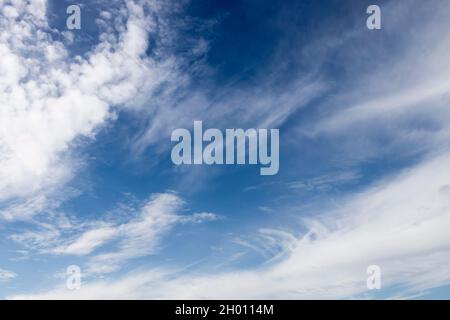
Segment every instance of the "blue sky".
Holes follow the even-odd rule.
[[[450,250],[450,175],[449,128],[450,67],[447,56],[450,48],[449,2],[438,0],[425,4],[419,1],[217,1],[153,1],[147,0],[81,1],[81,30],[66,29],[66,9],[72,1],[0,1],[0,298],[117,298],[121,299],[198,298],[265,298],[288,299],[315,298],[448,298]],[[257,165],[175,166],[171,160],[171,132],[178,128],[192,129],[194,120],[202,120],[204,128],[278,128],[280,132],[280,169],[277,175],[261,176]],[[78,264],[83,275],[79,291],[66,288],[66,267]],[[366,8],[373,3],[381,7],[382,29],[368,30]],[[381,268],[382,289],[368,291],[366,267],[376,264]]]

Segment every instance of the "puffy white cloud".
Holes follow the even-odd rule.
[[[0,186],[0,201],[42,196],[53,192],[71,178],[76,168],[73,158],[74,141],[82,137],[91,138],[109,120],[113,118],[114,106],[130,107],[135,105],[142,95],[151,95],[153,89],[172,75],[174,63],[163,60],[157,65],[145,55],[152,19],[144,16],[144,8],[147,4],[124,0],[118,13],[122,19],[116,19],[115,28],[109,26],[100,36],[100,42],[83,56],[72,57],[65,44],[53,38],[45,14],[47,1],[39,0],[2,2],[0,9]],[[9,210],[8,218],[13,219],[13,211]]]

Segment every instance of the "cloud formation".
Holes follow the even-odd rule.
[[[156,14],[165,9],[163,3],[147,1],[124,1],[114,14],[120,18],[113,21],[111,12],[103,12],[98,21],[101,30],[100,41],[83,56],[73,57],[63,42],[52,39],[45,13],[45,1],[29,0],[25,2],[1,2],[0,31],[0,192],[0,217],[8,220],[29,219],[39,212],[46,211],[46,219],[36,219],[32,228],[8,235],[10,239],[35,253],[53,257],[83,257],[83,270],[89,275],[103,274],[105,279],[87,278],[79,291],[69,291],[61,285],[49,290],[9,297],[46,299],[75,298],[85,299],[138,298],[221,298],[358,298],[373,297],[366,287],[366,267],[375,264],[381,267],[384,295],[398,297],[424,294],[430,289],[450,284],[450,272],[442,267],[450,264],[450,207],[450,155],[448,151],[450,70],[447,60],[450,35],[436,30],[449,30],[448,14],[450,7],[448,1],[437,1],[432,8],[415,0],[413,4],[391,3],[383,8],[384,42],[364,41],[367,33],[351,31],[318,45],[314,43],[299,54],[302,58],[309,54],[314,65],[286,85],[282,72],[274,72],[282,59],[277,59],[256,86],[241,87],[231,84],[225,87],[190,90],[188,76],[178,71],[180,60],[159,48],[157,59],[148,55],[149,36],[160,30],[156,42],[172,41],[174,36],[168,25],[148,14],[148,10]],[[170,192],[154,194],[130,215],[118,220],[69,218],[54,212],[67,195],[55,196],[56,192],[70,180],[77,168],[76,145],[79,139],[93,139],[101,128],[114,119],[118,110],[136,112],[145,124],[132,140],[132,151],[139,154],[154,146],[161,146],[161,138],[176,127],[188,127],[196,117],[201,117],[209,126],[250,127],[281,126],[292,120],[290,147],[295,148],[299,138],[307,138],[315,147],[321,143],[336,146],[342,161],[356,166],[369,158],[388,155],[392,161],[405,155],[415,155],[414,164],[396,173],[391,173],[345,197],[334,199],[337,206],[314,212],[314,217],[302,218],[296,233],[265,226],[254,241],[238,237],[235,243],[260,253],[266,260],[258,267],[196,272],[171,264],[162,269],[150,267],[129,272],[119,277],[113,274],[131,260],[157,253],[166,237],[178,226],[216,220],[221,217],[208,211],[183,215],[184,196]],[[352,168],[340,174],[325,174],[307,180],[281,181],[291,195],[327,189],[338,183],[360,183],[366,172]],[[322,96],[318,111],[313,110],[310,123],[295,127],[294,114]],[[322,72],[330,56],[346,69],[338,84]],[[207,40],[197,42],[191,53],[200,56],[208,50]],[[0,270],[0,279],[14,279],[15,272]],[[333,147],[320,151],[332,158]],[[391,44],[398,40],[402,44],[392,52]],[[75,41],[72,35],[65,33],[64,41]],[[407,27],[410,32],[402,36],[397,33]],[[244,257],[239,251],[232,260]]]
[[[280,237],[287,242],[283,249],[284,257],[259,268],[204,274],[181,274],[170,268],[165,271],[160,270],[138,271],[130,273],[119,279],[87,282],[79,291],[73,292],[57,288],[51,291],[34,295],[21,295],[13,298],[37,298],[41,299],[64,298],[97,298],[101,299],[118,298],[202,299],[333,298],[352,298],[371,296],[366,287],[367,267],[374,264],[381,267],[383,288],[398,288],[391,292],[391,296],[405,296],[430,289],[450,282],[450,271],[441,267],[450,263],[450,236],[448,232],[450,201],[450,153],[438,156],[368,189],[360,194],[347,199],[340,209],[328,212],[322,216],[305,220],[303,224],[307,232],[300,237],[293,235]],[[278,231],[262,230],[263,233],[273,234]]]
[[[17,277],[17,274],[11,271],[3,269],[0,268],[0,282],[4,282],[9,281]]]
[[[0,121],[0,201],[4,202],[23,199],[34,202],[41,201],[39,206],[28,207],[28,212],[16,216],[22,218],[31,216],[45,207],[44,198],[68,181],[79,163],[74,155],[77,140],[94,138],[97,131],[114,117],[114,107],[138,107],[141,95],[149,95],[175,72],[175,62],[161,60],[158,64],[145,54],[150,30],[155,22],[144,15],[144,10],[149,10],[146,2],[124,1],[114,13],[117,19],[110,21],[111,15],[104,14],[98,22],[102,31],[99,37],[100,42],[82,56],[72,56],[62,41],[56,40],[52,33],[57,32],[49,27],[46,15],[47,2],[39,0],[1,2],[0,33]],[[14,219],[17,211],[9,210],[7,214],[2,214],[3,218]],[[158,9],[156,2],[151,9]]]
[[[12,234],[9,238],[38,254],[74,256],[88,256],[85,271],[90,274],[115,272],[127,261],[135,258],[147,256],[156,253],[163,237],[167,235],[176,225],[195,224],[214,221],[220,219],[219,215],[208,212],[194,213],[190,215],[180,213],[186,204],[177,194],[171,193],[153,194],[149,200],[127,217],[114,222],[106,220],[66,221],[67,225],[52,223],[40,224],[38,229]],[[100,251],[107,244],[108,248]]]

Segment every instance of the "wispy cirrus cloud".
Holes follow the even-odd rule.
[[[354,32],[339,44],[340,53],[337,59],[339,64],[345,66],[346,73],[331,100],[327,99],[321,104],[322,112],[310,122],[298,127],[297,131],[312,139],[326,139],[331,143],[338,145],[337,152],[350,160],[352,154],[354,159],[364,160],[398,153],[413,154],[423,154],[447,147],[449,114],[448,107],[450,92],[450,69],[446,59],[450,41],[448,32],[439,33],[435,30],[448,30],[449,24],[446,15],[449,9],[449,2],[437,1],[430,8],[417,1],[412,5],[404,3],[388,2],[383,5],[383,29],[381,34],[374,34],[365,40],[365,48],[358,48],[359,52],[355,55],[356,45],[366,35],[365,30]]]
[[[406,296],[450,283],[450,271],[440,267],[450,262],[450,241],[448,230],[450,223],[449,207],[450,153],[444,153],[375,185],[359,194],[342,201],[342,208],[325,213],[321,216],[303,221],[306,232],[301,237],[285,233],[281,238],[288,241],[281,251],[285,255],[261,267],[229,272],[218,272],[199,275],[194,273],[177,273],[176,269],[170,268],[163,272],[157,270],[132,272],[119,279],[96,281],[85,284],[79,291],[73,292],[58,287],[47,292],[28,295],[21,295],[11,298],[36,298],[40,299],[65,298],[120,298],[178,298],[216,299],[237,298],[249,299],[268,298],[342,298],[369,297],[371,293],[366,288],[366,267],[375,263],[381,267],[384,292],[386,296]],[[272,242],[277,232],[266,230],[267,239]]]
[[[314,142],[336,146],[340,157],[349,162],[389,153],[395,161],[403,151],[423,156],[416,164],[343,198],[334,199],[339,206],[320,211],[297,226],[300,232],[260,228],[257,239],[238,237],[234,243],[260,253],[266,260],[261,266],[224,272],[220,271],[187,272],[170,265],[164,270],[138,270],[117,278],[113,276],[100,281],[90,279],[79,291],[71,292],[61,287],[11,298],[347,298],[372,296],[365,286],[366,267],[372,263],[381,266],[385,296],[420,295],[424,290],[449,284],[450,272],[442,267],[450,263],[449,213],[450,155],[447,151],[448,129],[448,34],[436,30],[448,30],[448,2],[442,1],[433,5],[392,3],[383,8],[383,26],[388,40],[382,45],[374,37],[367,41],[367,30],[339,35],[324,44],[309,46],[311,67],[287,85],[279,73],[269,73],[255,86],[242,89],[234,85],[218,90],[176,90],[190,88],[184,75],[176,81],[178,61],[174,56],[157,62],[145,54],[154,21],[145,19],[141,4],[125,0],[123,22],[118,29],[110,29],[109,14],[102,15],[105,32],[100,41],[85,57],[71,61],[63,45],[41,35],[42,48],[30,45],[29,49],[48,53],[43,60],[28,62],[17,39],[5,42],[2,47],[8,83],[4,84],[5,99],[17,101],[6,109],[5,120],[13,131],[0,134],[0,143],[6,155],[0,162],[5,165],[4,174],[18,174],[0,182],[0,199],[23,198],[2,210],[3,217],[11,220],[27,217],[52,206],[46,194],[69,180],[76,165],[70,154],[73,142],[80,137],[94,138],[97,130],[114,118],[115,108],[137,109],[145,125],[133,141],[133,150],[138,154],[160,143],[161,135],[167,136],[172,127],[189,126],[193,119],[200,116],[212,126],[276,126],[285,124],[301,108],[306,107],[325,93],[333,92],[308,124],[293,128],[287,141],[293,149],[302,135]],[[183,197],[172,193],[156,194],[126,218],[119,221],[97,220],[72,221],[58,214],[60,220],[39,222],[32,229],[11,235],[11,239],[42,255],[83,257],[88,273],[106,273],[118,270],[128,261],[155,253],[176,225],[215,220],[219,216],[207,212],[182,215]],[[330,185],[355,181],[364,177],[365,171],[359,170],[291,182],[282,181],[294,196],[306,189],[315,191]],[[3,9],[2,23],[11,29],[13,16],[22,15],[24,21],[37,14],[45,30],[45,14],[20,7]],[[338,84],[319,71],[331,56],[346,69]],[[29,77],[39,79],[42,72],[44,88],[26,82]],[[402,49],[386,51],[396,39],[401,39]],[[202,41],[194,51],[201,54],[207,52],[208,44]],[[44,126],[52,138],[46,142],[46,135],[40,133]],[[324,148],[322,155],[333,157],[332,150]],[[397,30],[414,30],[400,37]],[[20,96],[30,94],[35,104]],[[79,114],[77,102],[80,96],[83,103]],[[55,107],[60,103],[67,105],[62,110]],[[239,260],[243,255],[239,252],[232,256]],[[40,1],[28,3],[40,7]],[[264,187],[280,184],[267,182]]]
[[[6,282],[11,280],[17,277],[17,274],[15,272],[3,269],[0,268],[0,282]]]
[[[38,228],[10,235],[10,239],[29,249],[34,254],[77,256],[87,256],[86,273],[106,273],[118,270],[122,264],[132,259],[150,255],[156,253],[163,237],[167,235],[176,225],[185,224],[195,224],[214,221],[220,219],[219,215],[209,212],[194,213],[189,215],[180,213],[185,205],[184,200],[174,193],[153,194],[147,202],[125,218],[115,222],[104,220],[69,221],[69,225],[64,226],[56,224],[41,223]],[[108,245],[108,249],[101,248]]]

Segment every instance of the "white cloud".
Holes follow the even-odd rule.
[[[117,230],[112,227],[101,227],[87,231],[80,236],[73,242],[67,245],[58,247],[53,250],[54,253],[59,254],[82,255],[88,254],[117,236]]]
[[[11,271],[3,269],[0,268],[0,282],[4,282],[9,281],[17,277],[17,274]]]
[[[182,200],[174,194],[165,193],[154,195],[142,209],[137,217],[123,224],[116,226],[113,232],[120,236],[119,242],[115,250],[101,253],[91,258],[88,263],[88,272],[94,273],[99,272],[110,272],[118,269],[122,263],[130,259],[145,256],[155,252],[162,237],[179,221],[180,217],[177,213],[183,204]],[[99,231],[95,230],[96,234]]]
[[[137,271],[117,280],[86,283],[78,293],[56,288],[46,293],[33,295],[21,295],[14,298],[164,298],[172,299],[185,298],[215,299],[220,298],[342,298],[361,297],[372,294],[366,288],[366,267],[375,264],[381,266],[383,294],[416,294],[430,288],[450,283],[450,270],[442,267],[450,263],[450,235],[448,231],[450,224],[450,153],[445,153],[407,170],[399,175],[376,185],[357,195],[342,201],[342,207],[337,211],[329,212],[320,217],[304,221],[308,231],[301,238],[285,233],[276,235],[272,230],[265,231],[271,242],[278,237],[285,256],[262,267],[224,273],[194,274],[162,273]],[[400,289],[393,292],[389,289],[395,286]]]
[[[447,145],[449,133],[450,68],[446,60],[447,54],[450,49],[450,33],[437,30],[448,30],[450,26],[448,18],[449,3],[445,1],[437,1],[430,7],[419,1],[413,1],[407,4],[393,1],[386,4],[383,9],[383,36],[378,42],[368,36],[367,29],[352,33],[339,45],[340,53],[337,64],[344,66],[346,76],[342,77],[336,92],[331,99],[326,99],[318,109],[323,111],[316,119],[300,127],[296,130],[313,139],[327,139],[330,144],[338,146],[337,152],[347,158],[366,159],[372,157],[378,157],[388,154],[396,155],[400,153],[413,154],[434,150]],[[395,48],[389,44],[397,41]]]
[[[328,190],[332,188],[337,185],[345,184],[349,184],[357,181],[361,178],[361,174],[357,172],[349,171],[344,171],[333,174],[327,174],[319,176],[306,180],[289,182],[288,187],[292,189],[304,189],[310,191]]]
[[[170,145],[161,141],[160,136],[170,136],[170,132],[177,128],[191,128],[194,120],[202,119],[206,127],[227,128],[278,128],[296,111],[307,106],[312,101],[325,92],[327,88],[326,84],[309,74],[302,76],[294,82],[280,88],[276,88],[278,82],[281,75],[275,77],[265,76],[257,86],[246,88],[240,88],[236,86],[221,88],[204,88],[192,91],[188,90],[180,97],[161,97],[162,101],[156,105],[156,109],[149,119],[147,130],[135,138],[133,149],[137,154],[149,147],[159,146],[154,150],[158,152],[166,151]]]
[[[15,9],[21,16],[20,24],[14,19],[2,16],[0,22],[2,31],[0,35],[0,71],[3,75],[0,84],[0,102],[2,106],[0,113],[0,148],[2,152],[0,158],[0,200],[6,200],[19,196],[26,196],[50,187],[56,182],[65,181],[69,176],[71,171],[60,163],[62,152],[66,151],[74,137],[92,134],[94,128],[107,119],[108,105],[98,98],[78,90],[67,72],[70,67],[64,61],[67,57],[67,53],[61,43],[51,41],[50,36],[43,31],[47,28],[47,22],[42,14],[45,10],[45,1],[29,1],[25,4],[18,4]]]
[[[142,208],[138,216],[125,223],[116,226],[111,230],[111,235],[115,235],[119,238],[116,250],[100,253],[92,257],[87,263],[88,267],[87,272],[92,273],[98,273],[111,272],[117,270],[127,260],[145,256],[156,253],[162,238],[175,226],[180,223],[202,223],[217,220],[219,216],[213,213],[195,213],[191,215],[180,215],[179,212],[184,206],[184,201],[178,196],[172,193],[154,194],[149,201]],[[94,230],[96,234],[99,230]]]
[[[21,295],[13,298],[323,298],[349,298],[368,294],[365,285],[367,265],[376,264],[382,268],[383,288],[388,289],[396,285],[401,294],[418,294],[423,290],[450,283],[450,271],[442,267],[450,264],[449,208],[450,156],[449,152],[428,159],[398,176],[383,181],[361,193],[341,201],[341,207],[320,217],[303,221],[308,231],[301,237],[281,231],[262,230],[263,243],[260,248],[244,240],[239,243],[271,254],[281,250],[281,254],[262,267],[225,273],[193,274],[180,274],[176,272],[142,271],[132,272],[120,279],[88,282],[78,291],[72,292],[59,288],[40,294]],[[111,40],[105,40],[85,59],[67,65],[64,48],[41,35],[36,37],[47,47],[37,50],[47,53],[42,61],[29,61],[17,52],[24,46],[19,39],[10,39],[4,31],[0,36],[0,53],[7,63],[1,64],[4,99],[11,102],[4,115],[9,129],[0,132],[2,174],[11,173],[9,180],[0,179],[0,199],[46,189],[54,179],[48,179],[49,173],[56,174],[56,181],[66,181],[71,169],[60,165],[61,155],[77,136],[91,136],[111,116],[110,104],[127,104],[128,98],[137,95],[143,79],[140,66],[158,76],[142,86],[157,87],[159,77],[169,77],[171,62],[162,65],[161,69],[142,57],[144,46],[139,43],[149,26],[140,20],[143,11],[129,3],[130,19],[127,23],[128,31]],[[404,53],[385,63],[386,67],[345,84],[355,89],[336,96],[332,115],[303,130],[311,135],[342,133],[350,147],[350,154],[360,146],[346,135],[367,140],[367,131],[379,132],[381,123],[390,137],[411,148],[444,146],[448,137],[448,81],[449,69],[446,63],[449,49],[448,35],[435,30],[448,30],[448,19],[426,19],[421,16],[420,28],[410,32],[413,38],[406,37]],[[233,121],[239,116],[241,124],[254,123],[265,126],[282,124],[298,107],[307,104],[325,90],[325,84],[305,78],[292,86],[293,94],[285,93],[274,99],[271,80],[262,88],[247,92],[234,92],[226,101],[211,105],[203,93],[193,94],[181,108],[176,104],[165,104],[155,109],[148,130],[135,141],[137,150],[156,142],[162,132],[180,124],[176,118],[190,119],[198,115],[213,114],[210,122]],[[115,270],[126,260],[154,253],[161,239],[177,222],[184,222],[177,213],[183,202],[174,194],[163,194],[149,201],[134,219],[118,224],[101,223],[95,228],[84,230],[53,253],[81,255],[91,254],[106,244],[117,240],[115,249],[95,255],[89,262],[90,272],[109,272]],[[16,235],[14,240],[38,244],[48,240],[52,245],[61,239],[59,230],[46,227],[47,232]],[[439,129],[422,132],[411,130],[410,122],[425,116]],[[28,74],[35,76],[48,69],[40,79],[44,85],[38,85],[30,80],[26,87],[21,87]],[[16,205],[17,210],[8,210],[8,217],[24,216],[32,211]],[[24,17],[22,26],[6,25],[26,35],[31,32]],[[79,99],[92,102],[93,112],[76,104]],[[204,214],[187,218],[194,221],[212,217]],[[447,12],[448,2],[439,2],[440,12]],[[173,101],[171,91],[157,101]],[[44,9],[36,10],[44,27]],[[55,107],[62,101],[68,102],[61,111]],[[59,116],[69,119],[60,128]],[[42,206],[40,201],[30,203],[29,208]],[[31,96],[38,104],[29,104],[27,95]],[[11,9],[6,9],[6,16],[16,15]],[[274,104],[280,106],[279,112],[272,113]],[[20,14],[26,11],[23,6],[15,10]],[[123,82],[117,80],[119,75],[126,75]],[[366,50],[372,50],[377,44],[370,44]],[[418,42],[423,50],[414,50]],[[110,47],[119,49],[112,54]],[[240,106],[231,108],[238,101]]]
[[[58,223],[40,223],[38,229],[12,234],[10,239],[33,251],[42,254],[88,256],[86,273],[105,273],[118,270],[122,264],[131,259],[149,255],[157,252],[161,240],[176,224],[195,224],[217,220],[221,216],[208,212],[194,213],[190,215],[180,214],[185,202],[177,195],[173,193],[153,194],[148,201],[140,208],[135,211],[132,216],[115,223],[101,220],[93,221],[62,221]],[[109,245],[109,249],[98,251],[105,245]]]
[[[200,223],[218,220],[222,218],[218,215],[214,213],[208,212],[201,212],[199,213],[195,213],[189,216],[185,216],[181,218],[181,222],[186,223]]]
[[[152,91],[174,74],[176,66],[175,61],[161,57],[161,62],[157,64],[144,54],[148,44],[148,35],[154,21],[149,17],[144,17],[144,4],[138,4],[132,1],[124,1],[121,10],[117,10],[118,18],[113,29],[110,25],[100,36],[101,41],[83,56],[72,57],[64,44],[52,38],[45,13],[47,2],[40,0],[29,0],[0,5],[0,201],[43,197],[56,191],[71,178],[76,170],[74,148],[74,141],[82,137],[92,138],[103,125],[113,118],[113,107],[124,107],[139,106],[139,100],[144,96],[152,95]],[[15,210],[9,210],[7,218],[14,219]],[[29,210],[27,217],[35,213]],[[152,9],[159,9],[153,3]]]

